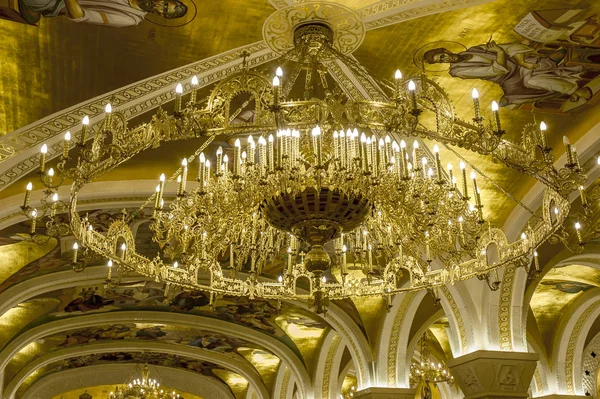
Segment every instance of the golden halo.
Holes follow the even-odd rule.
[[[156,25],[166,27],[180,27],[188,24],[196,18],[197,12],[197,8],[195,2],[192,0],[179,0],[187,6],[187,12],[183,17],[179,18],[172,19],[168,19],[156,14],[152,13],[147,13],[145,17],[146,20]]]
[[[448,70],[448,64],[429,64],[425,62],[423,57],[424,53],[430,50],[437,48],[445,48],[451,52],[456,53],[465,51],[468,48],[462,44],[458,42],[452,41],[435,41],[424,45],[415,51],[413,58],[414,64],[421,70],[425,72],[442,72]]]
[[[340,4],[329,2],[311,2],[298,4],[278,10],[269,16],[263,26],[263,37],[270,48],[277,53],[283,55],[294,48],[294,30],[297,26],[312,22],[319,22],[325,24],[333,30],[333,46],[344,55],[352,53],[363,41],[366,31],[364,23],[358,14],[353,10]]]

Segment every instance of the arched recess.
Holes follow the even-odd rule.
[[[547,395],[557,391],[556,383],[556,379],[548,362],[548,359],[544,355],[545,351],[540,346],[534,339],[528,339],[528,346],[529,352],[537,353],[539,357],[532,381],[535,389],[534,391],[534,397]]]
[[[367,339],[362,331],[354,321],[342,310],[333,303],[330,303],[327,313],[320,315],[340,336],[343,342],[348,348],[357,366],[358,382],[360,387],[367,387],[372,385],[375,375],[371,375],[371,369],[374,359]],[[293,301],[294,305],[308,309],[308,306],[304,303]]]
[[[440,302],[445,314],[448,318],[450,327],[449,334],[449,341],[454,357],[460,356],[476,350],[478,344],[475,340],[475,336],[474,329],[480,324],[474,322],[473,315],[473,308],[467,301],[471,302],[467,291],[466,300],[457,287],[463,287],[466,285],[459,281],[455,286],[445,285],[440,287],[440,292],[444,295],[440,295]]]
[[[21,349],[31,342],[49,335],[71,330],[91,327],[102,324],[128,323],[134,320],[139,323],[149,323],[187,327],[210,331],[250,341],[255,342],[274,354],[290,367],[293,375],[297,380],[305,398],[312,399],[312,384],[303,363],[289,347],[275,339],[247,327],[237,325],[233,329],[230,322],[199,316],[166,312],[146,311],[142,312],[128,311],[110,313],[85,315],[63,320],[54,321],[32,328],[15,339],[0,352],[0,369],[4,369],[12,357]]]
[[[600,289],[596,288],[587,292],[575,301],[565,313],[569,315],[568,319],[562,321],[557,332],[552,353],[553,365],[557,382],[557,388],[560,393],[564,393],[572,395],[579,394],[583,394],[582,381],[581,377],[582,355],[588,331],[596,318],[600,316]]]
[[[48,399],[69,391],[81,389],[92,386],[122,384],[127,376],[131,375],[134,365],[109,364],[84,367],[80,368],[57,372],[41,379],[30,387],[25,393],[22,399]],[[233,395],[224,385],[209,377],[201,376],[193,372],[161,366],[152,366],[157,368],[162,384],[167,387],[177,386],[180,390],[208,399],[234,399]]]
[[[4,397],[13,397],[24,380],[38,369],[54,362],[71,358],[99,353],[124,352],[154,352],[179,356],[212,362],[243,376],[256,391],[260,393],[260,398],[268,399],[270,396],[258,372],[248,363],[240,359],[203,349],[191,347],[183,347],[173,344],[157,342],[133,342],[116,341],[112,342],[103,342],[68,348],[49,353],[33,361],[24,368],[8,383],[4,393]]]

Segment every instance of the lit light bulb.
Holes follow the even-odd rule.
[[[540,124],[540,129],[541,131],[545,131],[547,130],[547,126],[545,122],[542,121]]]
[[[277,73],[275,73],[277,77],[282,77],[283,75],[283,71],[281,67],[277,67],[276,72]]]
[[[395,73],[394,77],[396,80],[400,80],[402,78],[402,74],[400,70],[396,70]]]
[[[54,193],[52,197],[52,201],[55,202],[57,202],[59,198],[58,197],[58,193]]]
[[[160,181],[163,182],[166,180],[165,174],[163,173],[162,173],[159,178]]]
[[[86,115],[85,115],[82,120],[82,125],[87,125],[85,126],[89,125],[90,121],[88,116]]]
[[[410,80],[412,81],[409,81],[408,86],[408,90],[411,91],[411,92],[416,90],[416,86],[414,82],[414,81]]]
[[[199,83],[198,79],[196,75],[194,75],[191,80],[191,85],[194,85],[195,86],[199,84]]]
[[[178,263],[176,260],[173,264],[173,268],[176,268],[174,269],[178,268]]]
[[[105,109],[105,113],[112,113],[112,106],[109,102],[107,105],[106,103]]]
[[[188,164],[188,162],[186,158],[184,158],[181,163],[182,166],[187,166]]]
[[[472,91],[472,98],[475,99],[479,98],[479,94],[477,89],[475,88],[473,88]]]
[[[113,265],[113,261],[112,260],[108,260],[107,266],[110,267],[114,266]]]
[[[280,80],[278,76],[275,76],[272,83],[273,87],[279,87],[280,85]]]
[[[32,191],[33,187],[32,182],[28,182],[26,186],[26,190],[28,191]]]
[[[53,168],[49,168],[49,171],[48,169],[47,173],[49,177],[53,177],[55,173]]]
[[[576,222],[575,225],[575,229],[577,230],[581,229],[581,224],[578,222]]]
[[[180,82],[176,86],[175,90],[176,94],[181,95],[183,92],[183,87]]]
[[[402,149],[406,148],[406,142],[403,140],[401,140],[400,144],[400,148]]]
[[[439,153],[439,148],[437,144],[435,144],[433,148],[433,152],[435,153]]]
[[[67,131],[64,136],[64,140],[69,141],[71,140],[71,135],[70,131]]]
[[[496,101],[492,101],[491,106],[492,111],[495,112],[499,110],[499,107],[497,102]]]
[[[48,152],[48,148],[47,144],[43,144],[41,147],[40,151],[42,154],[46,154]]]
[[[463,170],[467,167],[466,166],[464,162],[462,160],[459,165],[460,169]]]
[[[470,176],[471,179],[474,180],[476,179],[476,175],[474,171],[471,171]]]
[[[73,250],[78,250],[78,244],[79,243],[75,242],[72,247]]]

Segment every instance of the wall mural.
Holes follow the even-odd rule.
[[[162,366],[190,371],[208,377],[214,378],[230,388],[235,397],[242,397],[243,392],[236,392],[229,387],[228,383],[218,376],[219,372],[215,373],[212,371],[217,371],[224,370],[218,365],[213,363],[170,354],[126,352],[109,352],[82,356],[68,359],[63,361],[54,362],[42,368],[42,370],[20,387],[19,393],[23,394],[34,382],[53,373],[83,367],[107,364],[132,364],[132,376],[135,377],[133,365],[138,365],[147,363],[151,366]],[[160,374],[149,368],[155,378],[160,378]],[[238,377],[243,379],[242,375]]]
[[[422,57],[416,64],[424,69],[436,71],[435,64],[446,64],[450,76],[462,79],[475,79],[493,82],[501,87],[503,94],[497,103],[504,107],[517,108],[528,103],[535,103],[537,110],[556,111],[569,111],[590,101],[600,89],[600,25],[597,15],[586,15],[586,10],[564,8],[562,9],[536,10],[526,14],[512,30],[521,37],[513,42],[497,42],[491,34],[488,42],[468,46],[455,42],[443,42],[431,43],[422,47],[417,53]]]

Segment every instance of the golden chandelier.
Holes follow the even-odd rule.
[[[161,388],[160,383],[155,379],[150,379],[150,373],[147,363],[141,373],[141,378],[133,378],[127,383],[122,386],[117,386],[114,392],[110,392],[107,399],[179,399],[181,396],[174,391],[166,392],[165,388]]]
[[[484,123],[476,90],[473,94],[474,118],[470,121],[458,119],[444,90],[424,75],[404,79],[398,71],[392,83],[375,81],[355,59],[337,49],[332,28],[322,21],[295,27],[293,49],[284,53],[281,58],[274,79],[244,66],[218,83],[206,98],[198,100],[198,79],[191,80],[189,102],[183,107],[183,85],[177,84],[173,115],[159,110],[150,122],[130,130],[123,116],[107,105],[105,121],[92,129],[85,117],[77,146],[72,146],[70,133],[64,140],[64,153],[55,168],[48,169],[42,147],[40,178],[48,190],[39,211],[29,206],[31,185],[22,208],[34,225],[43,218],[50,234],[65,234],[69,230],[77,239],[72,262],[80,265],[81,250],[107,259],[123,273],[137,273],[175,286],[209,292],[212,298],[225,295],[278,299],[313,300],[318,311],[325,311],[327,300],[358,296],[381,295],[391,301],[391,295],[404,291],[428,289],[437,297],[437,287],[476,276],[487,281],[492,289],[499,288],[497,269],[509,263],[537,266],[536,248],[561,228],[570,208],[568,195],[586,181],[571,145],[567,144],[568,164],[557,171],[545,137],[545,126],[525,125],[519,144],[504,139],[497,105],[493,104],[490,124]],[[188,157],[170,177],[162,174],[154,192],[140,208],[149,218],[154,240],[162,250],[152,259],[137,253],[130,224],[139,211],[113,222],[106,233],[97,232],[77,206],[80,189],[135,155],[169,141],[205,138],[203,145]],[[503,231],[487,223],[475,169],[468,172],[465,158],[457,169],[443,165],[438,148],[455,146],[483,155],[534,178],[545,186],[541,221],[529,226],[519,240],[510,243]],[[355,98],[346,82],[330,71],[340,64],[377,90],[377,101]],[[59,201],[56,191],[65,178],[73,180],[69,206]],[[69,227],[56,222],[56,213],[69,208]],[[438,143],[429,151],[422,138]],[[250,109],[250,117],[242,119],[241,111]],[[214,138],[229,144],[214,146]],[[176,185],[176,195],[167,194]]]

